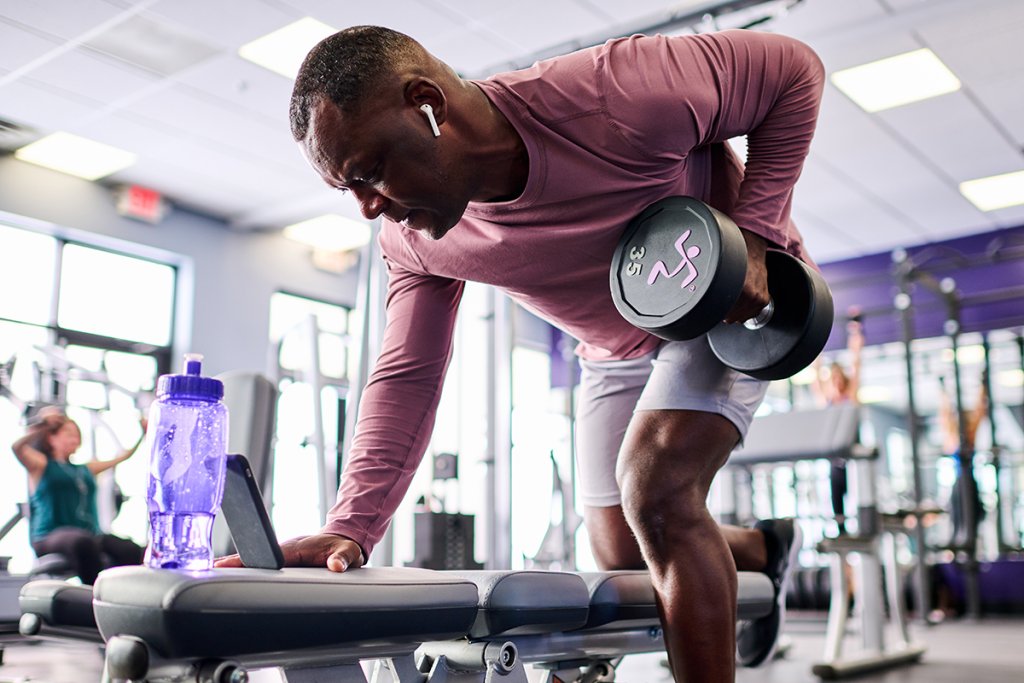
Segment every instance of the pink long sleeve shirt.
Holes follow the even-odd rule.
[[[451,351],[457,310],[466,280],[493,284],[530,310],[581,341],[577,352],[586,359],[627,359],[652,351],[660,340],[626,322],[615,310],[610,294],[609,269],[614,246],[631,218],[652,202],[673,195],[694,195],[726,213],[741,227],[808,262],[800,236],[789,219],[792,193],[813,136],[824,78],[820,60],[805,44],[779,35],[737,30],[692,36],[626,38],[539,63],[525,70],[498,75],[476,84],[520,133],[529,154],[529,176],[520,198],[504,203],[471,203],[460,222],[437,242],[384,219],[379,239],[389,272],[386,327],[380,356],[362,397],[359,420],[337,499],[323,531],[352,538],[368,554],[384,533],[407,489],[428,444]],[[748,135],[746,170],[723,141],[739,135]]]

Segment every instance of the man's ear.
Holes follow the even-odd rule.
[[[434,119],[439,126],[445,122],[447,116],[446,99],[442,89],[435,81],[424,77],[417,77],[409,81],[406,86],[404,95],[407,104],[419,109],[424,105],[430,105]]]

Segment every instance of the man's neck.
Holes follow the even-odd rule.
[[[509,201],[521,195],[525,187],[529,172],[529,159],[525,143],[518,132],[505,116],[490,100],[478,86],[469,82],[464,82],[467,87],[463,94],[467,99],[466,108],[470,113],[471,122],[469,128],[467,161],[479,169],[481,182],[472,200],[483,202]]]

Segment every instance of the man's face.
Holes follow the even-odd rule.
[[[308,136],[300,145],[306,158],[327,184],[338,189],[350,191],[359,203],[364,217],[372,220],[381,215],[408,228],[419,231],[431,239],[441,239],[461,218],[471,196],[464,181],[468,175],[463,172],[449,173],[441,145],[445,137],[435,138],[422,112],[398,98],[392,100],[380,96],[367,100],[356,114],[344,114],[331,102],[323,99],[314,109]]]

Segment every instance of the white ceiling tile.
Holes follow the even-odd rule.
[[[804,171],[794,193],[794,206],[799,206],[800,211],[816,217],[852,240],[867,246],[870,252],[876,251],[900,244],[914,244],[923,241],[923,230],[918,226],[912,225],[892,207],[881,201],[861,183],[866,179],[859,177],[852,178],[843,169],[837,169],[831,156],[826,161],[819,153],[807,160]]]
[[[962,81],[977,85],[1011,78],[1024,72],[1024,14],[1019,21],[1002,24],[978,36],[964,37],[954,40],[930,40],[927,33],[922,32],[926,42],[940,58],[958,77]]]
[[[999,227],[1015,227],[1024,225],[1024,204],[989,212],[988,213],[991,218],[996,221]]]
[[[98,103],[94,101],[88,101],[68,93],[57,91],[42,84],[33,82],[25,77],[12,83],[0,86],[0,117],[11,119],[28,125],[45,133],[72,128],[82,121],[90,117]]]
[[[432,0],[432,4],[444,9],[449,15],[462,18],[467,26],[472,26],[486,21],[496,15],[507,11],[509,5],[508,0]]]
[[[659,21],[670,14],[673,10],[682,9],[695,3],[670,2],[666,0],[631,0],[627,2],[620,0],[588,0],[589,3],[616,22],[620,24],[632,24],[638,21],[647,20]]]
[[[602,30],[603,23],[596,13],[576,3],[557,3],[546,0],[521,0],[507,10],[488,19],[487,24],[495,31],[503,34],[526,54],[554,47],[564,43],[572,44],[576,38],[588,36]]]
[[[140,156],[158,156],[167,146],[174,146],[181,138],[181,132],[169,126],[161,125],[151,120],[129,115],[124,112],[116,112],[94,117],[76,126],[70,132],[132,152]]]
[[[12,71],[38,58],[57,47],[60,43],[55,39],[40,36],[23,30],[4,22],[0,20],[0,67],[6,72]]]
[[[875,0],[804,0],[778,19],[771,22],[768,26],[771,31],[804,39],[838,33],[842,30],[875,22],[886,17],[883,6]]]
[[[176,81],[221,99],[240,109],[245,109],[258,116],[265,118],[267,123],[272,125],[287,124],[287,113],[293,82],[289,79],[254,64],[231,52],[217,57],[176,76]]]
[[[30,79],[47,85],[101,103],[110,103],[127,96],[158,81],[159,77],[115,59],[80,48],[64,53],[30,71]]]
[[[214,44],[233,50],[250,41],[293,22],[303,15],[297,11],[292,11],[283,3],[255,2],[240,0],[162,0],[146,10],[146,15],[172,21]]]
[[[288,4],[304,13],[339,29],[359,25],[381,25],[405,33],[418,40],[422,40],[434,35],[449,35],[465,24],[461,18],[451,14],[443,6],[416,1],[363,3],[359,2],[338,2],[334,0],[288,0]]]
[[[1008,145],[1000,133],[982,114],[963,92],[957,92],[873,114],[893,129],[954,181],[958,182],[1008,170],[1018,165],[1021,159],[1019,152]]]
[[[1024,70],[1013,77],[1002,81],[968,86],[981,103],[1012,136],[1016,147],[1024,147],[1024,82]]]
[[[942,44],[954,44],[961,41],[976,41],[992,34],[1009,30],[1024,23],[1024,4],[1016,0],[932,0],[930,4],[921,6],[920,20],[916,29],[927,41]]]
[[[465,77],[475,78],[493,75],[481,72],[482,65],[489,65],[514,62],[519,53],[512,45],[501,39],[497,39],[489,29],[484,30],[464,31],[457,35],[437,40],[423,41],[424,47]]]
[[[116,6],[103,0],[86,0],[62,1],[58,3],[35,0],[4,0],[0,5],[0,17],[25,25],[33,29],[66,39],[77,37],[126,11],[123,7]]]
[[[228,144],[247,135],[254,135],[257,140],[268,134],[273,134],[274,130],[261,119],[250,116],[245,112],[232,110],[230,106],[200,92],[182,85],[175,86],[139,99],[125,108],[126,112],[144,117],[181,131],[187,135],[220,144]],[[250,144],[254,152],[258,152],[258,146]]]

